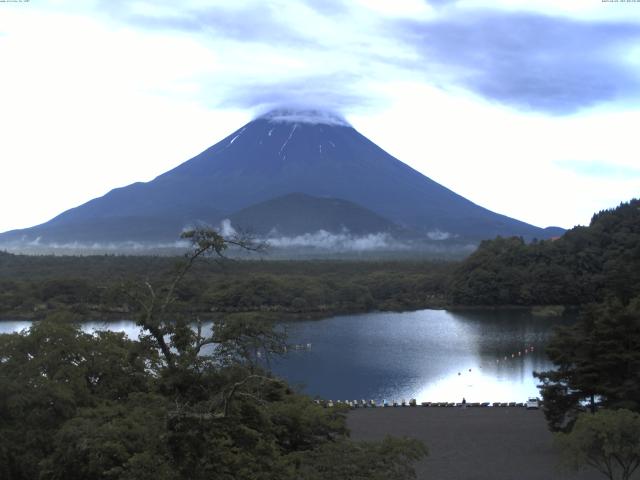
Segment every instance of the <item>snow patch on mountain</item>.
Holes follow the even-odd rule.
[[[289,142],[292,138],[296,129],[297,129],[298,125],[296,124],[294,124],[287,139],[280,149],[279,155],[283,155],[282,154],[285,148]]]

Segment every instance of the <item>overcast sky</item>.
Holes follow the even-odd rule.
[[[358,130],[393,155],[429,177],[482,206],[538,226],[587,224],[592,213],[640,195],[640,3],[596,0],[430,0],[219,0],[147,0],[22,1],[0,0],[0,231],[40,224],[63,211],[135,181],[147,181],[195,155],[272,106],[296,105],[330,109],[343,115]]]

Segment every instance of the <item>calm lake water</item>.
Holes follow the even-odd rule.
[[[290,349],[284,358],[272,360],[272,370],[309,394],[328,399],[369,399],[390,401],[415,398],[419,401],[461,401],[464,396],[468,402],[525,401],[528,396],[539,396],[533,372],[553,367],[544,354],[544,347],[550,337],[554,325],[571,323],[569,319],[537,318],[526,312],[514,311],[455,312],[439,310],[424,310],[404,313],[376,313],[339,316],[321,320],[284,323],[291,344],[310,344],[310,348],[298,350]],[[84,330],[106,329],[125,332],[131,337],[137,337],[138,328],[130,321],[92,322],[84,324]],[[29,327],[30,322],[0,322],[0,333],[16,331]]]

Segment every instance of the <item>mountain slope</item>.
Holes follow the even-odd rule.
[[[286,235],[300,235],[321,230],[333,233],[339,233],[345,230],[353,234],[359,235],[375,232],[399,232],[399,228],[388,220],[354,203],[339,199],[327,198],[319,198],[299,193],[292,193],[250,206],[229,216],[232,226],[261,235],[273,234]]]
[[[513,235],[544,238],[550,235],[542,229],[482,208],[423,175],[391,156],[338,117],[315,112],[276,111],[256,119],[190,160],[147,183],[136,183],[110,192],[79,207],[67,211],[41,226],[0,235],[0,241],[18,240],[31,241],[39,237],[44,241],[104,240],[107,233],[90,225],[109,224],[109,239],[160,241],[174,240],[180,232],[178,225],[196,221],[213,222],[251,205],[295,192],[318,197],[329,197],[353,202],[399,225],[415,229],[425,234],[432,231],[444,232],[448,235],[476,239]]]

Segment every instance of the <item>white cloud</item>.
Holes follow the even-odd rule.
[[[640,21],[640,9],[638,4],[634,2],[608,2],[600,0],[593,1],[571,0],[460,0],[455,3],[455,8],[462,10],[496,9],[514,12],[530,12],[548,15],[560,15],[583,20],[617,20]]]
[[[426,19],[434,17],[434,9],[428,3],[423,0],[395,0],[392,2],[385,0],[356,0],[356,3],[374,11],[379,14],[386,16],[395,17],[420,18]]]
[[[193,40],[167,37],[125,29],[112,30],[106,25],[91,18],[39,12],[13,12],[2,27],[5,35],[0,38],[0,55],[4,71],[11,73],[0,77],[0,131],[4,132],[0,148],[3,170],[0,203],[14,207],[4,210],[0,223],[0,231],[41,223],[64,211],[119,186],[149,180],[214,143],[229,124],[241,123],[251,118],[248,112],[210,110],[195,100],[191,82],[214,63],[214,54]]]
[[[448,9],[472,11],[483,8],[556,14],[586,21],[597,19],[640,21],[640,4],[516,0],[508,1],[466,0],[438,9],[420,0],[350,2],[337,17],[326,16],[303,2],[267,2],[279,21],[301,40],[273,46],[259,37],[245,41],[206,26],[197,31],[163,28],[145,28],[116,15],[124,4],[130,13],[161,18],[169,16],[192,18],[191,12],[214,4],[240,13],[245,6],[260,6],[266,2],[189,2],[36,2],[0,6],[0,55],[4,72],[0,79],[0,159],[3,171],[0,180],[0,231],[34,225],[121,185],[150,180],[208,147],[251,119],[251,108],[219,108],[230,94],[260,78],[276,83],[335,74],[348,74],[343,91],[356,91],[371,102],[351,103],[342,114],[360,131],[401,160],[480,205],[541,226],[556,224],[564,226],[587,222],[593,212],[639,195],[637,178],[589,178],[558,166],[560,161],[603,162],[626,167],[637,167],[636,125],[640,124],[640,113],[636,107],[612,105],[565,117],[526,113],[495,104],[451,86],[449,71],[430,65],[427,79],[418,53],[384,30],[385,19],[410,18],[424,20],[445,15]],[[640,50],[630,45],[625,58],[631,63],[640,63]],[[308,102],[319,106],[330,101],[319,94]]]
[[[640,190],[637,178],[587,178],[559,167],[557,161],[570,158],[574,161],[604,159],[608,163],[631,167],[638,166],[634,142],[633,126],[640,123],[640,112],[595,110],[580,115],[553,117],[540,114],[527,114],[483,100],[461,91],[446,91],[414,82],[402,82],[379,87],[386,96],[389,91],[402,91],[406,95],[397,97],[388,110],[373,114],[348,117],[354,126],[392,154],[428,176],[478,204],[490,209],[539,226],[559,225],[565,227],[588,223],[594,211],[614,206],[637,195]]]
[[[228,219],[224,219],[221,223],[219,228],[220,234],[227,238],[235,236],[237,233],[236,229],[232,226],[231,221]]]
[[[323,230],[319,230],[315,232],[294,236],[271,237],[266,240],[270,246],[280,248],[292,248],[309,247],[337,251],[365,251],[386,250],[391,249],[398,250],[408,248],[401,243],[396,241],[387,233],[374,233],[361,236],[353,235],[346,231],[338,234],[334,234]]]
[[[271,122],[277,123],[281,122],[288,123],[297,123],[318,124],[344,126],[351,126],[344,118],[339,115],[329,111],[303,109],[287,110],[277,109],[279,110],[272,110],[261,116]]]

